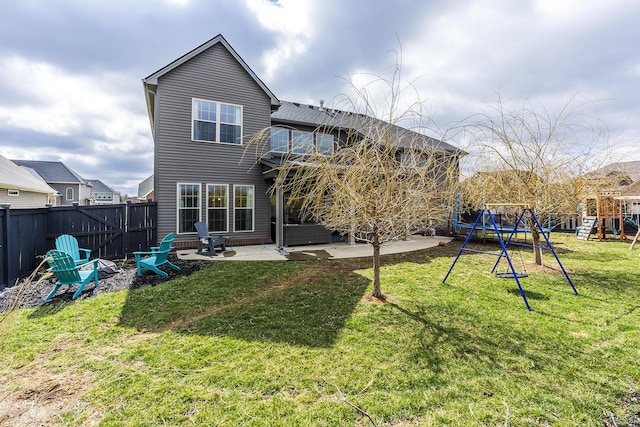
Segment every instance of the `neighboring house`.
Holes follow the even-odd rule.
[[[139,183],[138,187],[137,198],[137,202],[150,202],[154,200],[154,175],[151,175],[143,181]]]
[[[81,205],[91,205],[91,185],[82,177],[61,162],[53,161],[11,160],[17,165],[28,168],[32,170],[60,194],[59,201],[60,206],[72,205],[74,203]]]
[[[592,194],[586,195],[583,207],[583,217],[591,216],[596,218],[597,234],[598,238],[604,238],[607,233],[617,233],[622,231],[621,235],[623,238],[625,233],[635,233],[640,223],[640,161],[614,163],[599,169],[587,175],[587,179],[591,182]]]
[[[55,205],[56,199],[55,195],[56,191],[39,178],[26,169],[17,165],[11,161],[0,155],[0,205],[9,204],[11,209],[43,208],[51,205]]]
[[[210,231],[225,235],[234,244],[255,244],[272,242],[275,238],[273,225],[286,222],[286,213],[278,212],[283,201],[269,195],[273,177],[266,173],[272,166],[268,157],[263,159],[263,167],[256,166],[257,155],[254,149],[245,154],[245,145],[253,135],[273,125],[271,141],[274,162],[286,151],[302,154],[310,149],[331,151],[338,147],[339,127],[348,122],[343,118],[352,113],[281,101],[270,91],[222,36],[220,34],[142,80],[154,143],[154,173],[151,188],[158,206],[158,235],[163,236],[171,232],[176,233],[176,246],[186,246],[196,241],[194,222],[207,221]],[[456,148],[422,135],[425,145],[438,143],[440,147],[460,153]],[[335,131],[316,132],[319,125],[330,127]],[[410,131],[397,127],[398,135]]]
[[[87,181],[91,186],[91,194],[92,202],[99,205],[112,204],[120,204],[120,193],[114,190],[105,184],[101,181],[96,179],[88,179]]]

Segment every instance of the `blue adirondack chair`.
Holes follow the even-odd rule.
[[[71,298],[75,300],[82,292],[86,284],[93,280],[98,287],[98,259],[92,260],[93,268],[90,270],[80,270],[81,265],[76,264],[70,254],[57,250],[49,250],[46,255],[46,259],[50,267],[49,271],[55,274],[57,280],[53,289],[44,300],[48,301],[55,296],[61,286],[66,285],[70,288],[76,284],[80,285]]]
[[[79,248],[78,242],[75,237],[70,235],[65,234],[61,235],[56,239],[55,244],[57,250],[68,253],[72,258],[77,266],[89,262],[91,250],[87,249]]]
[[[160,247],[152,247],[150,252],[133,252],[136,259],[137,276],[142,276],[142,268],[150,270],[164,277],[168,276],[167,272],[161,271],[158,267],[166,264],[170,268],[179,272],[179,267],[169,262],[167,258],[168,254],[172,248],[172,243],[174,239],[174,233],[170,233],[161,240]],[[151,255],[144,258],[141,257],[145,255]]]

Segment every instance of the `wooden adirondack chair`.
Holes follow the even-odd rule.
[[[98,258],[92,261],[93,266],[92,270],[80,270],[81,266],[76,264],[70,254],[59,250],[49,250],[46,255],[46,259],[50,267],[49,271],[53,272],[57,279],[53,290],[45,297],[45,301],[48,301],[55,296],[60,286],[66,285],[70,288],[76,284],[80,285],[71,298],[75,300],[82,292],[86,284],[93,280],[98,287]]]
[[[89,262],[91,250],[87,249],[79,248],[78,242],[75,237],[70,235],[65,234],[61,235],[56,239],[55,244],[57,250],[68,253],[72,258],[77,266]]]
[[[168,267],[176,271],[180,271],[180,268],[168,261],[167,257],[169,252],[172,248],[172,243],[174,239],[174,234],[172,232],[163,238],[159,247],[152,247],[150,252],[133,252],[136,259],[137,276],[142,276],[142,268],[150,270],[164,277],[169,275],[157,267],[167,264]],[[143,258],[141,257],[145,255],[151,255],[147,257]]]
[[[201,255],[215,255],[215,247],[220,246],[222,251],[226,250],[224,237],[221,235],[216,235],[208,233],[208,227],[206,222],[198,222],[194,224],[194,227],[198,233],[198,242],[197,253]],[[205,249],[208,251],[206,252],[202,251]]]

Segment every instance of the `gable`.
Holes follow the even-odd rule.
[[[227,75],[234,75],[243,74],[261,91],[269,98],[272,110],[278,107],[281,103],[278,99],[257,76],[246,63],[229,44],[222,35],[219,35],[206,42],[157,71],[143,79],[143,83],[148,112],[152,130],[153,132],[155,128],[156,102],[157,91],[158,85],[161,79],[168,76],[181,68],[193,69],[198,62],[208,62],[202,60],[201,55],[207,56],[207,53],[212,54],[211,50],[225,51],[230,60],[218,65],[227,67],[234,62],[237,65],[231,69],[223,70],[216,67],[203,67],[196,71],[195,75],[207,76],[218,71],[226,71]],[[230,70],[233,74],[228,74]]]

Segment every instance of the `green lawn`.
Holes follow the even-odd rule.
[[[390,298],[383,304],[366,297],[372,275],[370,259],[285,262],[218,262],[195,274],[156,286],[43,308],[20,310],[0,318],[0,426],[45,419],[44,424],[138,426],[156,425],[253,426],[527,426],[586,426],[623,425],[640,411],[637,389],[640,385],[640,250],[629,251],[629,242],[584,242],[567,235],[551,237],[580,294],[576,296],[549,253],[544,253],[546,268],[533,267],[530,250],[512,256],[517,269],[524,262],[530,277],[521,280],[533,311],[527,311],[513,279],[498,279],[489,273],[496,258],[483,254],[464,254],[445,284],[441,283],[461,242],[414,253],[385,257],[381,274],[383,291]]]

